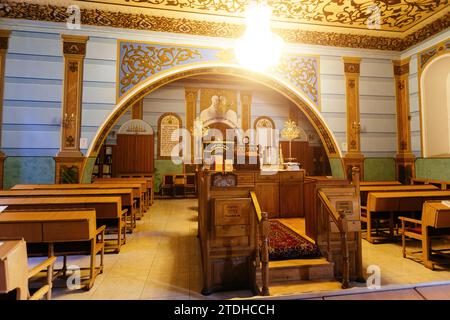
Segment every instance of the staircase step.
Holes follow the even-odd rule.
[[[298,259],[274,261],[269,261],[269,285],[277,283],[281,283],[305,280],[334,280],[334,263],[328,261],[324,258],[317,258],[315,259]],[[261,272],[260,268],[257,272],[257,279],[258,283],[261,283]]]
[[[339,281],[319,280],[303,280],[299,281],[295,281],[286,283],[277,283],[269,286],[270,296],[282,296],[295,295],[302,294],[315,293],[323,291],[327,291],[342,290],[342,285]]]

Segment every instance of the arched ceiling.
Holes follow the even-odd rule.
[[[281,35],[288,42],[360,48],[401,51],[426,39],[450,27],[450,11],[449,0],[268,0],[267,3],[272,7],[274,31]],[[67,6],[77,4],[82,10],[81,20],[84,24],[157,31],[232,38],[238,37],[244,30],[244,12],[250,0],[73,0],[5,0],[6,7],[0,9],[0,17],[63,22],[68,18]]]

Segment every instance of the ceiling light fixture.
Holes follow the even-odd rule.
[[[236,57],[239,63],[245,67],[255,71],[264,71],[277,64],[281,57],[283,45],[283,39],[271,31],[271,21],[272,9],[264,2],[255,1],[247,7],[246,14],[246,29],[244,35],[236,41],[235,48]]]

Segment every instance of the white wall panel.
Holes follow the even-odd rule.
[[[60,142],[60,134],[59,130],[51,131],[10,131],[4,129],[2,137],[2,148],[19,148],[28,149],[51,148],[59,148]]]

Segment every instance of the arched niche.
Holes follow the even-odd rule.
[[[450,155],[450,58],[450,54],[446,54],[437,57],[426,65],[421,74],[420,81],[421,105],[422,148],[424,157],[449,157]]]
[[[334,136],[317,109],[301,91],[297,89],[292,85],[268,73],[261,73],[252,71],[236,65],[220,63],[204,63],[174,67],[166,71],[157,74],[143,81],[135,86],[122,97],[106,120],[98,130],[89,148],[83,169],[82,181],[88,181],[87,177],[91,177],[91,164],[95,158],[105,139],[110,131],[122,115],[135,103],[150,93],[165,85],[178,80],[199,75],[224,75],[238,77],[259,83],[280,93],[291,101],[295,106],[299,108],[314,127],[320,138],[329,159],[334,176],[344,178],[344,170],[341,152]]]

